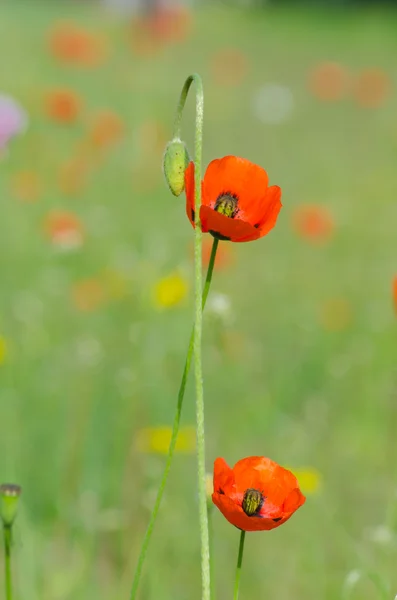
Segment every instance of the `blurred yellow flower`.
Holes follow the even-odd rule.
[[[298,480],[301,490],[305,494],[311,495],[317,493],[321,490],[322,484],[322,476],[320,472],[314,468],[310,467],[301,467],[297,468],[285,467],[289,470],[295,475]]]
[[[7,347],[7,343],[4,337],[2,336],[0,336],[0,365],[4,363],[8,352],[7,353],[8,348]]]
[[[172,428],[167,426],[147,427],[138,432],[135,445],[137,450],[142,453],[167,454],[168,452],[172,434]],[[181,428],[179,432],[175,448],[176,452],[188,454],[195,452],[196,444],[196,435],[194,426],[187,426]]]
[[[189,286],[187,280],[178,273],[173,273],[168,276],[161,279],[155,284],[153,292],[155,305],[160,308],[170,308],[179,305],[186,297],[189,290]]]

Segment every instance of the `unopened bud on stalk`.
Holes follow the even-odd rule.
[[[0,517],[3,522],[4,527],[11,527],[16,517],[19,497],[22,491],[20,486],[13,484],[4,484],[0,486]]]
[[[165,179],[173,195],[178,196],[183,192],[185,186],[184,181],[184,177],[185,171],[190,161],[189,154],[185,144],[179,138],[175,138],[167,144],[164,156],[163,164]]]

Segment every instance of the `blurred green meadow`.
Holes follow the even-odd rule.
[[[240,597],[285,600],[393,599],[397,592],[397,404],[396,325],[391,283],[397,269],[397,131],[396,94],[397,13],[385,8],[331,9],[273,4],[264,10],[245,10],[209,3],[191,14],[187,36],[157,45],[135,44],[138,34],[130,19],[89,3],[8,1],[0,6],[0,92],[14,97],[29,115],[27,131],[13,139],[0,160],[1,243],[0,366],[0,482],[18,483],[24,488],[13,548],[17,598],[35,600],[128,598],[135,564],[165,458],[143,442],[146,428],[171,426],[193,316],[192,229],[186,217],[184,196],[176,199],[168,191],[161,172],[162,151],[171,134],[175,106],[185,77],[196,70],[203,76],[205,91],[204,163],[227,154],[246,157],[267,169],[271,183],[282,186],[284,206],[274,231],[253,244],[224,244],[226,261],[215,269],[212,306],[206,315],[203,342],[208,472],[218,455],[232,465],[243,456],[264,455],[294,469],[316,473],[317,481],[304,506],[284,528],[247,535]],[[176,457],[146,563],[139,598],[169,600],[201,597],[195,455],[188,443]],[[217,600],[231,599],[239,534],[215,508],[211,512]],[[66,20],[100,38],[102,54],[97,64],[72,64],[58,59],[49,40],[56,25]],[[50,91],[67,89],[78,96],[76,114],[64,122],[65,107],[48,109]],[[190,377],[182,424],[195,425],[194,390]],[[191,98],[184,119],[185,137],[193,153],[194,103]],[[106,111],[113,126],[98,134],[94,120]],[[356,83],[365,69],[376,70],[374,81]],[[321,64],[336,63],[334,85]],[[299,221],[303,206],[316,215]],[[172,286],[161,295],[161,284],[170,277]],[[76,220],[65,228],[58,220]]]

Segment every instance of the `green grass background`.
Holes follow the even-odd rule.
[[[397,412],[396,327],[391,296],[391,280],[397,269],[397,212],[396,13],[381,8],[350,11],[285,7],[252,12],[208,5],[196,13],[193,33],[184,44],[171,44],[153,57],[136,57],[130,48],[128,23],[93,6],[59,2],[13,2],[0,6],[1,91],[14,95],[30,113],[28,133],[13,141],[9,156],[0,163],[0,230],[1,298],[0,331],[10,346],[7,359],[0,369],[0,479],[23,485],[23,499],[14,539],[16,598],[34,600],[128,598],[134,566],[165,457],[137,453],[133,444],[140,427],[171,424],[193,313],[193,294],[182,308],[157,312],[150,302],[154,281],[179,267],[192,281],[190,247],[193,232],[184,213],[184,200],[172,198],[161,178],[161,151],[143,152],[137,132],[143,121],[159,121],[170,135],[176,101],[185,76],[200,71],[205,85],[204,163],[229,153],[244,156],[268,169],[272,183],[282,185],[284,206],[276,229],[262,241],[235,246],[236,263],[215,275],[213,289],[231,296],[234,324],[214,328],[207,319],[204,334],[204,359],[208,471],[218,455],[232,464],[243,456],[263,454],[289,466],[311,466],[322,472],[323,486],[284,528],[247,536],[240,598],[321,600],[394,598],[397,593]],[[194,456],[177,455],[147,559],[140,598],[170,600],[200,598],[199,539]],[[70,198],[58,189],[56,171],[64,160],[72,156],[91,112],[105,107],[116,111],[126,123],[126,134],[77,197]],[[322,60],[339,61],[354,74],[367,67],[384,68],[394,85],[390,99],[377,110],[359,108],[351,96],[336,103],[321,103],[307,92],[307,72]],[[62,66],[49,55],[46,42],[49,26],[66,17],[107,36],[111,55],[103,66],[90,70]],[[128,285],[125,296],[90,313],[79,313],[72,305],[70,291],[74,281],[97,276],[108,268],[123,273]],[[239,533],[214,511],[213,518],[217,600],[231,599]],[[51,209],[68,209],[79,215],[88,231],[81,250],[64,254],[54,251],[42,231],[43,220]],[[336,229],[331,242],[316,247],[298,237],[290,227],[294,208],[303,203],[325,204],[335,217]],[[296,104],[290,119],[279,125],[263,125],[252,114],[253,92],[268,80],[290,87]],[[49,122],[42,109],[42,96],[49,87],[75,88],[85,99],[85,114],[77,125],[63,127]],[[224,88],[212,77],[211,62],[215,50],[234,45],[249,57],[248,75],[240,87]],[[10,192],[10,178],[19,169],[35,169],[44,187],[38,203],[19,203]],[[325,331],[320,316],[325,302],[341,297],[351,305],[352,319],[343,331]],[[356,568],[374,576],[375,582],[364,578],[349,595],[343,592],[346,576]],[[183,423],[194,423],[194,392],[189,381]],[[186,139],[192,147],[193,105],[191,101],[185,119]],[[374,541],[371,531],[385,525],[391,536],[387,544]],[[81,360],[86,348],[98,349],[97,360]],[[225,345],[222,327],[230,328],[235,343]]]

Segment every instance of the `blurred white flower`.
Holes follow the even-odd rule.
[[[232,307],[230,298],[225,294],[220,293],[216,292],[212,292],[209,297],[206,306],[206,311],[208,315],[217,317],[221,319],[225,323],[232,321]]]
[[[361,578],[362,576],[361,572],[356,569],[349,572],[345,580],[345,588],[350,588],[355,586]]]
[[[277,124],[281,123],[290,117],[294,107],[294,99],[291,91],[288,87],[275,83],[267,83],[260,88],[255,94],[253,98],[253,110],[256,117],[264,123],[269,124]]]
[[[100,341],[92,337],[84,337],[77,340],[75,351],[77,360],[80,364],[84,366],[91,367],[98,365],[101,361],[103,357],[104,352]]]
[[[386,545],[392,542],[393,538],[393,533],[387,526],[383,525],[378,526],[367,530],[367,538],[371,541],[377,543],[381,545]]]

